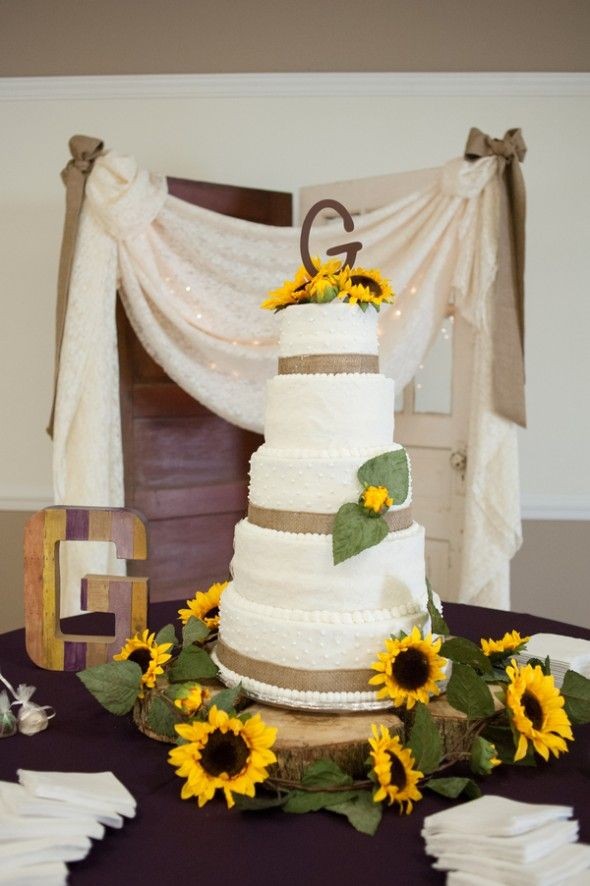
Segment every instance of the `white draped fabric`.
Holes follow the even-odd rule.
[[[267,290],[292,276],[299,259],[299,229],[271,227],[234,219],[186,203],[167,194],[165,178],[138,168],[134,159],[110,152],[98,158],[87,182],[71,279],[58,382],[54,432],[54,485],[57,504],[123,506],[124,499],[118,363],[115,318],[116,291],[119,286],[128,316],[145,349],[180,386],[214,412],[241,427],[262,432],[265,382],[276,372],[278,323],[274,315],[258,307]],[[364,244],[357,263],[366,267],[379,267],[399,294],[395,305],[380,312],[381,368],[401,389],[414,375],[439,328],[450,302],[476,329],[475,359],[471,385],[470,436],[462,580],[455,597],[459,601],[504,607],[509,605],[508,562],[521,543],[516,427],[493,412],[491,380],[492,347],[488,318],[497,269],[500,188],[498,157],[488,157],[472,162],[454,160],[417,181],[407,173],[407,192],[392,204],[358,218],[353,236]],[[68,566],[72,576],[90,572],[120,572],[114,559],[79,551],[72,554]],[[313,229],[313,252],[320,254],[343,238],[340,219]],[[79,612],[77,581],[65,589],[63,614]]]

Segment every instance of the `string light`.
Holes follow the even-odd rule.
[[[400,317],[402,313],[400,309],[396,309],[395,314],[398,317]]]
[[[411,295],[412,294],[416,294],[417,290],[417,288],[416,286],[412,286],[410,290]]]
[[[191,287],[190,286],[186,286],[185,289],[186,292],[190,292],[191,291]]]

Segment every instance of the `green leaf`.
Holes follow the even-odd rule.
[[[544,660],[534,657],[531,658],[526,661],[526,664],[531,665],[534,669],[534,667],[539,666],[545,676],[551,676],[551,670],[550,659],[548,655]],[[510,657],[514,657],[514,653],[511,653]]]
[[[174,661],[168,670],[167,674],[168,678],[171,683],[182,682],[202,679],[216,677],[218,673],[217,668],[206,651],[204,649],[194,646],[190,646],[183,649],[179,655]]]
[[[240,682],[236,687],[225,689],[217,693],[206,706],[209,711],[214,705],[219,710],[225,711],[227,713],[235,713],[236,706],[242,692],[242,685]]]
[[[476,644],[466,638],[458,637],[452,637],[443,643],[440,650],[440,655],[452,660],[452,661],[468,665],[477,670],[484,673],[493,673],[492,666],[488,658]]]
[[[183,647],[189,646],[195,643],[201,643],[210,635],[210,630],[202,620],[191,615],[182,629],[182,643]]]
[[[336,565],[370,547],[380,543],[387,537],[389,531],[386,521],[381,517],[371,517],[365,508],[357,503],[345,503],[339,510],[336,515],[332,539],[333,549],[333,560]]]
[[[570,720],[573,725],[579,725],[590,722],[590,680],[577,672],[572,670],[568,670],[565,675],[561,690],[562,695],[565,697],[565,710]]]
[[[296,790],[291,793],[283,807],[284,811],[289,813],[300,814],[327,808],[341,804],[355,799],[357,791],[334,791],[330,792],[326,791],[302,791]]]
[[[409,489],[409,468],[407,454],[404,448],[390,452],[386,452],[367,461],[358,469],[358,478],[363,486],[385,486],[393,499],[395,504],[400,505],[407,500]]]
[[[482,678],[487,682],[492,683],[506,683],[510,682],[507,674],[505,669],[499,668],[495,666],[492,666],[492,670],[490,673],[486,673],[482,674]]]
[[[446,636],[450,633],[449,628],[443,616],[436,606],[434,601],[432,587],[428,578],[426,578],[427,594],[427,610],[431,620],[432,632],[439,635]]]
[[[465,713],[469,719],[482,719],[493,715],[495,711],[494,703],[489,689],[485,682],[470,666],[459,663],[453,663],[452,674],[448,684],[446,692],[449,703],[456,709]]]
[[[127,660],[111,662],[86,669],[78,673],[77,676],[91,693],[109,713],[121,716],[129,712],[133,706],[140,692],[142,672],[139,664]]]
[[[424,787],[429,789],[447,798],[455,799],[464,793],[468,799],[475,799],[481,796],[481,791],[477,784],[470,778],[462,777],[448,777],[444,778],[434,778],[430,779],[424,783]]]
[[[369,306],[369,302],[358,302],[358,307],[364,312],[366,312]]]
[[[235,802],[235,806],[238,810],[246,812],[256,812],[279,807],[284,806],[287,800],[290,795],[265,795],[250,797],[234,793],[233,798]]]
[[[496,752],[496,756],[505,764],[513,764],[516,747],[513,732],[509,724],[505,723],[488,725],[482,735],[495,746]]]
[[[167,624],[156,633],[155,641],[157,644],[170,643],[174,646],[178,645],[178,642],[173,624]]]
[[[347,774],[334,762],[330,760],[318,760],[307,766],[303,774],[302,781],[302,785],[308,788],[317,788],[338,787],[352,784],[352,778]]]
[[[493,771],[494,767],[491,762],[492,758],[497,757],[495,745],[481,736],[477,736],[472,743],[470,750],[470,755],[469,764],[472,772],[477,775],[488,775]]]
[[[415,768],[427,774],[435,770],[439,764],[443,753],[443,748],[441,736],[426,705],[419,703],[416,707],[414,719],[407,744],[412,751],[415,761]]]
[[[146,723],[156,734],[176,740],[178,735],[174,728],[175,724],[181,722],[182,718],[180,712],[176,715],[172,707],[161,698],[157,696],[153,696],[148,702],[148,706],[146,718]]]
[[[334,300],[337,295],[338,295],[339,289],[337,286],[332,286],[325,288],[322,294],[317,296],[316,299],[318,303],[328,303]]]
[[[375,834],[382,818],[382,803],[374,803],[371,791],[363,791],[358,793],[355,799],[329,806],[329,811],[344,815],[357,831],[372,836]]]

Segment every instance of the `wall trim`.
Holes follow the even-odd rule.
[[[548,520],[559,521],[590,521],[590,495],[570,495],[556,496],[536,494],[522,494],[521,503],[522,519],[534,521]],[[40,494],[34,496],[12,497],[0,497],[0,511],[29,511],[33,512],[49,506],[53,504],[52,496]]]
[[[578,521],[590,521],[590,496],[578,495],[559,495],[523,494],[521,499],[522,519],[527,520]]]
[[[302,73],[165,74],[32,77],[0,77],[0,101],[45,100],[107,100],[120,99],[282,97],[397,96],[404,97],[427,96],[590,96],[590,72],[397,72],[367,73]]]

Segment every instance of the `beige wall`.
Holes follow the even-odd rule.
[[[364,0],[169,0],[0,0],[0,76],[136,73],[339,71],[578,71],[589,70],[590,3],[586,0]]]

